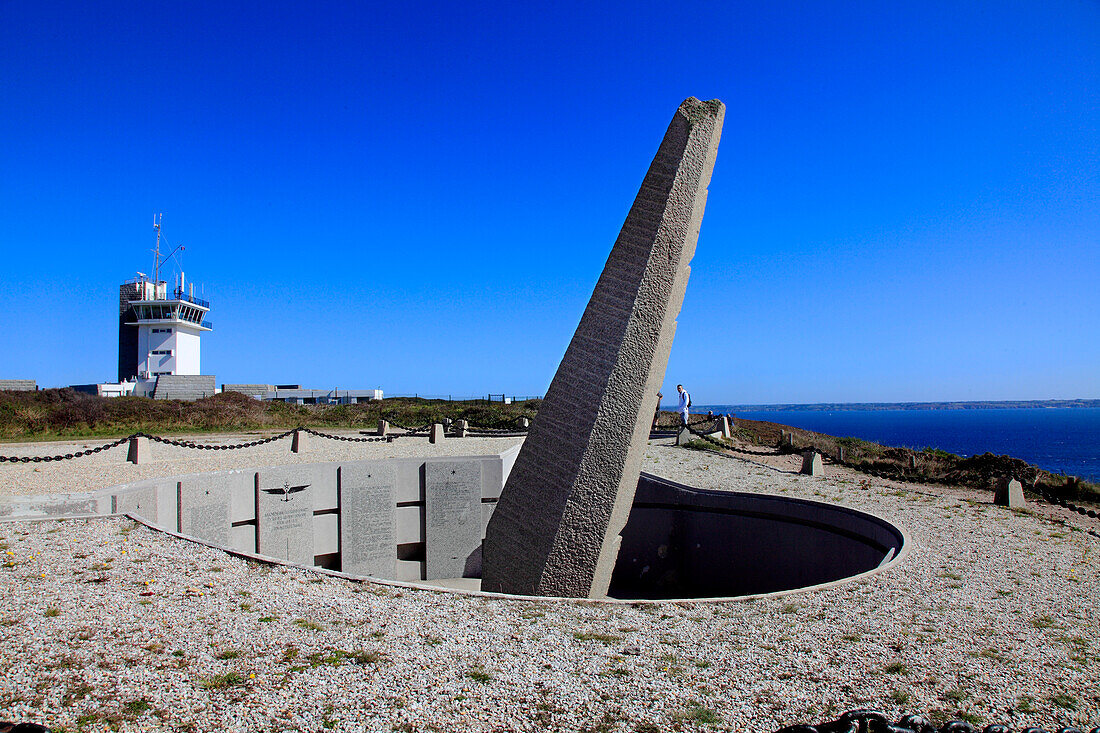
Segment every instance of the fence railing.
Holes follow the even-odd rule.
[[[209,301],[189,295],[181,288],[176,288],[173,293],[173,299],[189,302],[204,308],[209,308],[210,304]]]
[[[536,396],[530,395],[519,396],[515,395],[508,395],[504,393],[483,395],[430,394],[422,393],[403,393],[401,394],[386,394],[385,399],[406,398],[455,402],[482,403],[500,403],[505,402],[520,403],[528,400],[543,399],[541,395]]]

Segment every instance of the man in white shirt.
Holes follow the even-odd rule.
[[[678,410],[681,417],[681,425],[688,425],[688,410],[691,405],[691,401],[690,394],[685,390],[681,384],[677,384],[677,389],[679,396]]]

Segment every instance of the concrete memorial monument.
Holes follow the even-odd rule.
[[[606,595],[639,476],[641,461],[652,420],[652,407],[663,378],[698,236],[725,111],[721,101],[690,98],[680,105],[652,162],[579,325],[547,393],[489,523],[484,547],[483,590],[533,595],[600,597]]]
[[[263,468],[257,473],[256,486],[256,509],[258,540],[257,550],[260,554],[298,564],[314,565],[313,528],[314,496],[328,487],[323,484],[335,483],[333,479],[327,479],[320,469],[304,472],[300,468],[293,470],[288,467]]]
[[[393,467],[384,465],[353,465],[341,468],[340,493],[340,538],[341,568],[344,572],[386,579],[396,578],[396,474]]]
[[[480,464],[461,461],[427,462],[424,467],[425,506],[424,510],[425,536],[425,579],[455,578],[463,576],[468,559],[481,546],[483,522],[481,505],[482,485]]]

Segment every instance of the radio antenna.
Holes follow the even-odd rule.
[[[156,232],[156,244],[154,252],[153,281],[155,286],[159,281],[160,255],[159,245],[161,237],[161,225],[162,213],[153,215],[153,226]]]

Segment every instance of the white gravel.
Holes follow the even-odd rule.
[[[828,465],[825,479],[797,476],[787,467],[772,467],[654,444],[647,454],[644,470],[701,488],[774,492],[857,507],[906,525],[916,550],[898,566],[874,577],[831,589],[751,602],[695,603],[618,606],[577,602],[506,601],[345,581],[301,570],[262,565],[172,538],[123,519],[0,523],[0,664],[0,719],[29,720],[67,729],[176,730],[211,731],[570,730],[607,731],[726,730],[769,731],[790,723],[824,720],[852,707],[876,707],[894,717],[907,710],[1014,726],[1100,725],[1100,540],[1081,529],[1100,529],[1092,519],[1005,510],[978,493],[919,486],[902,488]],[[88,489],[95,470],[66,463],[0,467],[0,495]],[[134,467],[104,461],[99,486],[148,476],[257,465],[256,456],[219,453]],[[514,441],[454,440],[435,447],[420,439],[406,450],[494,453]],[[400,442],[356,447],[354,457],[391,455]],[[316,442],[302,462],[352,457],[333,454]],[[287,447],[259,461],[292,463]]]

